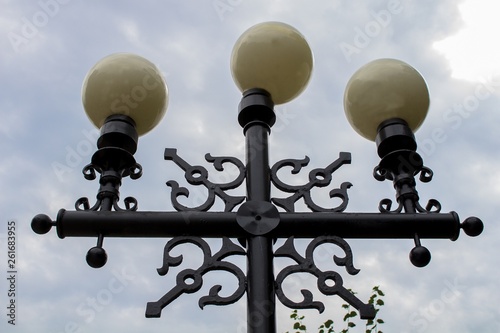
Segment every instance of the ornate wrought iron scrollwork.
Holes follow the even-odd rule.
[[[211,288],[208,295],[201,297],[198,304],[202,310],[205,305],[226,305],[231,304],[239,300],[245,292],[246,288],[246,277],[242,270],[237,266],[230,262],[224,261],[224,259],[232,255],[246,255],[245,250],[241,247],[232,242],[229,238],[223,237],[221,249],[213,255],[209,246],[206,241],[198,237],[177,237],[170,240],[166,245],[164,250],[163,265],[157,269],[158,273],[163,276],[167,274],[170,267],[174,267],[180,265],[184,259],[182,255],[176,257],[170,256],[170,251],[178,245],[189,243],[196,245],[203,251],[204,259],[203,264],[197,269],[186,269],[178,273],[177,278],[177,285],[174,287],[156,302],[148,302],[146,312],[146,317],[160,317],[162,309],[184,293],[193,293],[201,289],[203,282],[203,275],[211,271],[225,271],[234,275],[238,280],[238,286],[234,293],[229,296],[225,297],[218,295],[223,286],[216,285]]]
[[[224,191],[234,189],[241,185],[245,178],[245,167],[241,161],[234,157],[214,157],[208,153],[205,156],[206,161],[213,164],[214,168],[218,171],[224,171],[223,163],[231,163],[237,168],[239,173],[235,179],[227,183],[213,183],[208,178],[208,171],[203,166],[193,166],[188,163],[177,155],[177,149],[166,148],[164,156],[165,160],[171,160],[178,165],[181,169],[185,171],[185,177],[189,184],[194,185],[204,185],[208,190],[208,196],[205,202],[197,207],[188,207],[179,203],[177,197],[182,196],[189,197],[189,190],[184,187],[180,187],[176,181],[171,180],[166,183],[172,188],[171,197],[172,204],[177,211],[207,211],[212,207],[215,202],[215,197],[217,196],[222,199],[225,205],[225,211],[230,212],[239,204],[245,200],[246,196],[231,196]]]
[[[411,157],[414,161],[411,165],[402,158],[396,171],[393,166],[385,166],[383,162],[374,168],[373,177],[379,181],[392,180],[396,191],[396,198],[399,206],[391,211],[393,201],[387,198],[381,200],[379,206],[379,211],[383,213],[402,213],[403,211],[425,213],[439,213],[441,210],[441,205],[439,201],[435,199],[430,199],[425,208],[420,205],[418,193],[416,189],[416,184],[415,177],[419,175],[419,179],[423,184],[432,181],[433,173],[430,168],[424,166],[419,156],[414,152]]]
[[[287,297],[283,291],[282,285],[285,279],[289,276],[296,273],[309,273],[317,277],[317,285],[320,292],[325,295],[338,295],[359,311],[361,319],[373,319],[375,315],[375,310],[372,305],[364,303],[343,286],[343,280],[339,273],[332,271],[323,271],[318,268],[314,261],[313,254],[316,248],[322,244],[329,243],[339,246],[344,252],[345,256],[341,258],[334,255],[333,260],[339,266],[344,266],[349,274],[354,275],[360,271],[353,266],[353,258],[351,248],[345,240],[336,236],[320,236],[311,241],[306,250],[305,257],[301,256],[295,248],[293,237],[288,238],[284,244],[274,252],[274,257],[289,257],[297,263],[286,267],[276,276],[276,294],[278,298],[285,306],[296,309],[315,308],[321,313],[325,308],[324,304],[319,301],[314,301],[311,291],[304,289],[300,290],[304,298],[301,302],[294,302]]]
[[[287,159],[278,162],[271,168],[271,179],[273,184],[279,189],[285,192],[294,194],[287,198],[273,198],[272,202],[283,208],[288,212],[295,212],[295,202],[302,198],[309,209],[314,212],[341,212],[346,209],[348,202],[348,198],[347,189],[353,185],[349,182],[343,182],[339,188],[331,190],[329,193],[330,198],[338,198],[342,201],[336,208],[323,208],[314,203],[311,196],[311,189],[315,187],[324,187],[329,185],[332,180],[332,173],[345,164],[350,164],[351,160],[351,154],[346,152],[341,152],[338,159],[325,168],[318,168],[309,172],[309,183],[302,185],[289,185],[280,180],[277,174],[280,169],[286,167],[292,167],[291,174],[298,174],[303,167],[307,166],[310,160],[307,156],[303,160]]]
[[[86,180],[94,180],[96,177],[96,173],[100,173],[99,186],[96,203],[91,208],[87,197],[80,197],[75,203],[75,209],[78,211],[113,211],[136,211],[138,208],[137,200],[133,197],[128,197],[124,198],[125,210],[118,205],[119,197],[119,189],[121,185],[122,178],[128,176],[132,179],[137,179],[141,177],[142,173],[142,166],[136,162],[132,155],[123,151],[118,148],[102,148],[93,155],[93,162],[84,167],[82,171]],[[87,263],[92,267],[99,268],[105,265],[107,261],[107,255],[103,247],[104,234],[99,234],[97,241],[97,245],[93,247],[87,252],[86,259]],[[119,163],[116,163],[115,167],[110,166],[108,161],[101,157],[103,149],[108,150],[115,157],[120,156]],[[116,167],[116,165],[121,165],[121,167]]]
[[[425,166],[422,157],[416,152],[417,144],[412,130],[406,121],[402,119],[395,118],[386,120],[379,125],[377,137],[376,138],[378,155],[382,158],[379,165],[374,168],[373,174],[374,178],[380,181],[388,180],[392,181],[396,190],[396,198],[398,205],[397,209],[391,210],[392,202],[390,199],[383,199],[379,205],[379,211],[383,213],[399,213],[403,212],[412,213],[438,213],[441,209],[440,203],[435,199],[430,200],[425,209],[420,205],[415,178],[418,174],[421,182],[426,183],[431,181],[433,176],[432,170]]]
[[[96,179],[96,173],[100,173],[100,187],[98,191],[96,203],[91,208],[88,198],[84,197],[79,198],[75,203],[75,209],[79,211],[86,211],[111,210],[112,207],[115,211],[136,211],[138,207],[138,201],[133,197],[126,197],[124,200],[125,208],[121,208],[118,204],[119,198],[119,190],[122,178],[128,176],[132,179],[139,179],[142,175],[142,166],[134,161],[132,167],[129,167],[116,171],[112,169],[108,170],[104,170],[100,167],[92,163],[85,166],[82,171],[85,179],[90,180]]]
[[[384,142],[379,144],[379,154],[382,158],[378,166],[375,167],[373,172],[374,178],[380,181],[389,180],[393,182],[396,192],[397,208],[391,211],[392,201],[386,198],[380,201],[379,210],[382,213],[396,214],[405,213],[417,213],[432,214],[441,212],[441,204],[436,199],[430,199],[425,208],[420,205],[418,193],[416,189],[416,182],[415,177],[419,175],[419,180],[424,183],[430,182],[434,174],[430,168],[424,166],[423,160],[420,155],[416,152],[416,143],[412,134],[406,137],[394,135],[397,140],[389,143],[393,145],[396,141],[400,145],[400,141],[406,144],[402,147],[388,145],[392,148],[385,152],[386,147],[383,147]],[[417,267],[424,267],[431,261],[431,253],[427,248],[421,245],[420,236],[416,232],[414,235],[414,247],[410,252],[409,258],[413,265]],[[399,126],[405,123],[398,122],[389,126]],[[394,139],[388,135],[387,142]],[[411,140],[402,140],[401,137],[406,139],[411,138]]]

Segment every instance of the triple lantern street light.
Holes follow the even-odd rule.
[[[468,236],[477,236],[483,231],[483,222],[472,216],[461,223],[456,212],[442,213],[439,201],[431,199],[425,207],[420,206],[415,177],[429,183],[433,174],[416,151],[417,146],[414,135],[426,116],[429,105],[429,95],[426,83],[418,71],[404,62],[392,59],[375,60],[360,68],[349,80],[344,96],[344,107],[348,121],[360,135],[375,142],[380,160],[373,173],[375,179],[392,181],[396,192],[396,208],[390,199],[381,199],[377,213],[347,213],[349,181],[329,191],[329,197],[341,203],[334,207],[323,207],[314,202],[311,191],[331,185],[333,172],[351,161],[350,153],[343,152],[327,167],[310,170],[306,184],[293,186],[280,178],[280,169],[291,168],[292,177],[309,164],[309,158],[280,160],[270,167],[268,137],[276,118],[273,106],[295,99],[305,88],[312,73],[313,55],[305,38],[294,27],[278,22],[266,22],[251,27],[236,41],[231,58],[231,70],[234,81],[243,94],[238,110],[238,119],[246,140],[246,163],[234,157],[205,155],[205,160],[221,173],[228,164],[234,166],[238,176],[228,183],[211,182],[206,167],[190,164],[181,158],[173,148],[165,149],[164,158],[173,162],[185,172],[185,179],[190,185],[206,187],[207,201],[196,207],[188,207],[179,201],[179,197],[189,197],[189,190],[173,180],[168,182],[174,212],[139,211],[136,198],[128,197],[123,200],[125,209],[119,205],[119,189],[124,178],[138,179],[142,174],[142,167],[134,159],[139,137],[153,129],[164,116],[168,102],[167,86],[157,67],[148,60],[134,54],[114,54],[99,61],[86,76],[82,91],[84,108],[89,118],[100,130],[96,151],[83,171],[85,179],[92,180],[99,174],[99,188],[94,205],[86,198],[77,199],[74,211],[60,210],[55,221],[43,214],[33,217],[32,228],[37,234],[45,234],[55,225],[59,237],[97,237],[97,245],[88,251],[86,258],[88,265],[97,268],[104,266],[108,258],[102,244],[105,237],[171,238],[165,245],[162,265],[157,271],[161,276],[182,263],[183,256],[171,256],[171,250],[179,245],[188,243],[199,247],[203,253],[203,262],[198,268],[181,270],[176,276],[176,285],[156,301],[147,303],[146,317],[160,317],[162,309],[184,293],[194,293],[202,288],[204,274],[213,271],[223,271],[234,275],[239,284],[230,296],[221,296],[222,285],[215,285],[199,301],[199,306],[232,304],[247,294],[247,332],[276,332],[276,297],[287,307],[297,309],[314,308],[322,312],[326,307],[304,288],[301,302],[290,299],[283,288],[284,280],[295,273],[308,273],[316,277],[318,290],[325,295],[337,295],[358,310],[362,319],[374,319],[376,309],[370,304],[365,304],[344,286],[341,275],[333,270],[322,270],[315,264],[314,251],[323,244],[333,244],[343,250],[345,257],[333,256],[334,263],[352,275],[360,271],[354,267],[352,251],[345,238],[385,239],[412,239],[415,244],[408,257],[416,267],[426,266],[431,258],[429,250],[420,244],[423,238],[458,239],[461,228]],[[279,257],[289,258],[294,262],[275,274],[273,260]],[[246,272],[226,258],[235,255],[246,256]],[[204,238],[222,238],[221,248],[214,254]],[[311,239],[303,256],[295,248],[295,239]],[[244,183],[247,196],[235,196],[228,192]],[[224,212],[210,212],[217,197],[224,203]],[[296,202],[302,199],[310,212],[296,212]],[[271,187],[288,196],[271,198]],[[286,239],[279,247],[276,239]]]

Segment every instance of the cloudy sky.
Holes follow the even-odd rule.
[[[230,276],[212,274],[198,294],[182,296],[164,310],[160,319],[144,319],[145,303],[157,300],[175,284],[175,274],[161,277],[156,272],[162,261],[164,239],[104,239],[109,263],[98,271],[87,266],[84,256],[96,239],[57,238],[55,231],[41,237],[30,230],[31,217],[42,212],[54,218],[60,208],[73,209],[76,199],[87,196],[93,202],[99,184],[84,180],[80,170],[90,161],[98,131],[88,122],[81,103],[81,84],[88,70],[101,58],[115,52],[131,52],[146,57],[159,67],[166,79],[171,97],[167,114],[157,128],[140,139],[136,160],[145,168],[141,180],[124,180],[121,196],[136,196],[141,210],[172,210],[166,181],[184,177],[174,164],[163,160],[164,147],[176,147],[184,160],[203,165],[205,152],[244,158],[244,139],[236,119],[240,93],[232,81],[229,66],[230,52],[239,35],[250,26],[265,21],[280,21],[293,25],[306,37],[314,53],[315,69],[307,90],[294,101],[277,107],[278,121],[271,136],[271,161],[309,156],[311,168],[324,167],[337,158],[340,151],[352,152],[352,165],[343,166],[334,176],[335,183],[352,182],[348,211],[376,212],[380,199],[395,197],[392,184],[376,182],[371,171],[378,162],[374,143],[359,137],[346,121],[342,104],[344,88],[351,75],[362,65],[377,58],[398,58],[417,68],[426,79],[431,95],[431,106],[426,121],[416,135],[425,164],[435,172],[434,181],[417,185],[423,205],[430,198],[439,199],[445,212],[456,211],[462,219],[478,215],[485,223],[485,232],[479,238],[460,237],[455,243],[448,240],[422,240],[433,254],[432,262],[422,270],[412,266],[408,259],[413,240],[350,240],[358,275],[344,277],[346,287],[356,290],[361,299],[368,300],[372,286],[379,285],[386,292],[385,305],[379,315],[387,322],[380,328],[387,332],[500,332],[498,237],[500,233],[496,211],[500,198],[500,159],[498,129],[500,122],[500,60],[498,5],[495,0],[468,1],[392,0],[251,1],[247,0],[164,1],[0,0],[0,137],[0,203],[1,229],[0,330],[4,332],[245,332],[245,299],[226,307],[207,306],[203,311],[197,307],[198,299],[220,280],[227,281],[228,294],[235,283]],[[7,223],[13,220],[17,233],[16,327],[7,324]],[[327,312],[318,316],[314,310],[303,311],[310,332],[331,317],[342,330],[341,300],[317,296],[327,302]],[[278,304],[278,332],[291,330],[290,310]],[[200,253],[187,245],[179,250],[193,266],[200,263]],[[296,286],[315,283],[302,276],[288,282],[291,295],[299,296]],[[321,255],[318,264],[329,268],[331,255]],[[363,332],[361,321],[353,332]],[[334,253],[334,248],[325,248],[323,254]]]

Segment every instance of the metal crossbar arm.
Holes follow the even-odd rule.
[[[50,226],[55,225],[59,238],[72,237],[95,237],[102,235],[106,237],[155,238],[164,238],[188,235],[209,238],[227,237],[232,238],[244,238],[250,235],[241,225],[237,223],[238,212],[113,212],[91,211],[85,212],[60,210],[56,221],[52,222],[46,215],[40,215],[35,218],[36,222]],[[410,213],[406,214],[360,213],[279,213],[279,222],[274,229],[270,230],[267,235],[272,238],[312,238],[322,235],[338,236],[344,238],[358,238],[373,239],[378,238],[413,239],[416,233],[421,238],[447,239],[456,240],[462,227],[469,233],[468,224],[475,218],[470,218],[461,224],[455,212],[447,213],[425,214]],[[265,224],[266,217],[261,217],[260,223]]]

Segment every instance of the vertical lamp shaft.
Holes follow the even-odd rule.
[[[252,236],[247,239],[247,283],[248,312],[247,323],[247,333],[272,333],[276,332],[275,303],[272,239],[267,235]],[[246,128],[247,188],[248,201],[270,201],[270,173],[268,153],[268,125],[262,122],[257,122]]]

